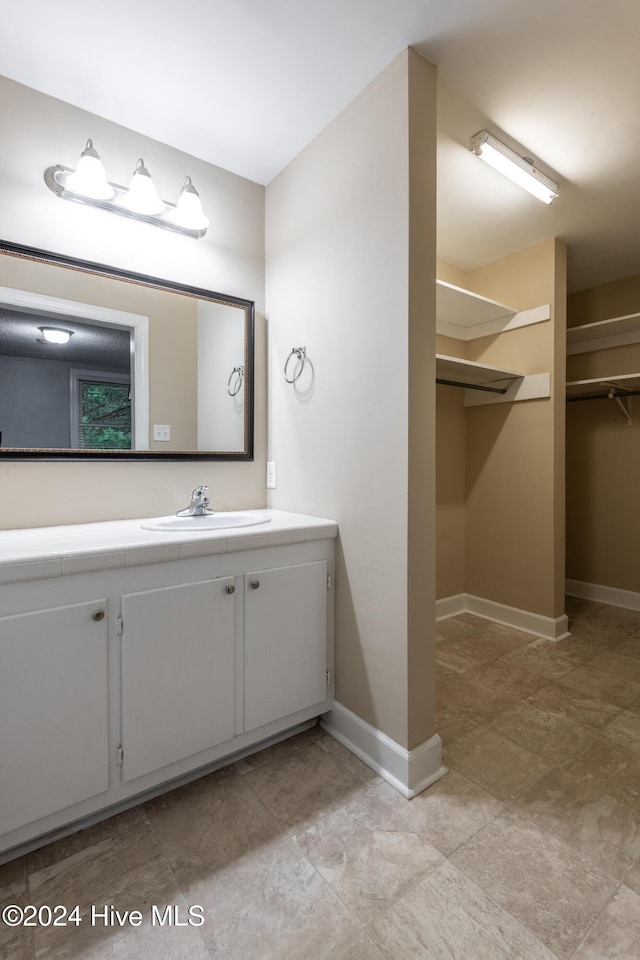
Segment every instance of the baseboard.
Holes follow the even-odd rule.
[[[640,592],[636,592],[602,585],[593,584],[571,579],[566,579],[566,593],[571,596],[603,603],[636,611],[640,611]]]
[[[459,594],[436,601],[436,619],[444,619],[464,613],[469,613],[496,623],[555,642],[562,640],[569,636],[567,615],[552,618],[469,594]]]
[[[406,797],[411,799],[446,774],[447,770],[441,765],[441,738],[436,734],[413,750],[406,750],[381,731],[375,728],[338,702],[334,702],[332,710],[321,718],[321,726]]]

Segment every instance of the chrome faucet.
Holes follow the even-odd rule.
[[[214,510],[210,508],[210,500],[206,495],[208,491],[208,485],[204,484],[192,490],[190,506],[176,512],[176,516],[181,517],[187,517],[191,516],[196,517],[214,514]]]

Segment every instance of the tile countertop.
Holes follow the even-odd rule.
[[[337,524],[331,520],[274,510],[255,510],[269,519],[269,523],[246,527],[215,530],[170,532],[145,530],[141,526],[148,518],[0,531],[0,584],[11,583],[211,555],[333,538],[337,537]]]

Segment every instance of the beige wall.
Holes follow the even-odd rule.
[[[438,597],[464,592],[545,616],[558,617],[564,613],[564,388],[566,269],[564,244],[551,240],[459,277],[441,266],[439,277],[521,310],[551,303],[553,320],[465,343],[465,358],[528,373],[551,372],[552,398],[466,408],[464,433],[459,402],[443,393],[439,410],[438,453],[446,462],[438,465],[438,532],[443,544],[438,560]],[[464,509],[460,472],[466,469]],[[452,433],[452,446],[447,441],[447,430]]]
[[[185,497],[196,484],[209,482],[215,505],[222,510],[265,505],[264,473],[266,456],[266,351],[264,317],[264,188],[127,129],[0,77],[0,128],[3,134],[0,155],[0,238],[257,301],[256,458],[253,463],[216,463],[209,461],[174,463],[2,463],[0,471],[0,527],[32,526],[166,514],[184,505]],[[92,137],[113,182],[127,183],[138,156],[144,158],[162,197],[175,201],[182,177],[190,175],[198,189],[211,221],[207,236],[199,241],[57,198],[44,184],[44,169],[57,163],[74,167],[88,137]]]
[[[637,416],[629,427],[613,400],[568,402],[567,410],[567,578],[640,593],[640,564],[638,546],[640,538],[640,420]],[[568,299],[568,322],[570,326],[599,321],[640,311],[640,275],[573,294]],[[590,379],[609,375],[640,372],[640,343],[567,357],[567,380]],[[637,414],[639,398],[632,398],[633,412]]]
[[[406,50],[267,187],[267,296],[270,333],[270,456],[278,463],[278,487],[272,497],[273,506],[334,517],[340,524],[337,585],[337,700],[409,749],[434,734],[433,669],[434,496],[433,491],[435,200],[435,70],[414,52]],[[292,346],[305,345],[310,362],[298,388],[284,383],[283,366]]]

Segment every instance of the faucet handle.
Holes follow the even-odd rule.
[[[203,484],[192,491],[191,497],[192,501],[200,499],[206,496],[208,489],[208,484]]]

